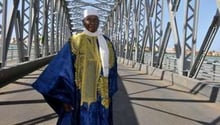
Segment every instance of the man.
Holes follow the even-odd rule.
[[[98,14],[96,10],[85,10],[84,15],[83,24],[85,28],[83,32],[78,34],[71,37],[70,40],[50,63],[48,66],[33,85],[33,87],[41,93],[44,97],[47,102],[57,113],[59,118],[57,124],[60,125],[113,125],[112,116],[112,97],[117,90],[117,62],[113,46],[109,39],[101,34],[98,30],[99,22]]]

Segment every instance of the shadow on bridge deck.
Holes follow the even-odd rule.
[[[171,83],[163,81],[159,78],[147,75],[141,72],[123,65],[119,64],[119,71],[120,77],[118,80],[119,91],[116,94],[113,99],[114,121],[115,125],[220,125],[220,108],[219,104],[215,103],[211,103],[208,98],[199,95],[195,95],[191,94],[189,90],[175,86]],[[46,104],[41,95],[31,88],[31,84],[35,81],[44,68],[42,68],[29,74],[16,81],[12,82],[6,86],[0,89],[0,109],[1,113],[0,115],[1,119],[0,124],[3,125],[55,125],[57,120],[57,116],[50,107]]]

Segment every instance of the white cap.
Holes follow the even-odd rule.
[[[94,15],[98,16],[98,11],[94,9],[85,9],[84,12],[84,18],[90,15]]]

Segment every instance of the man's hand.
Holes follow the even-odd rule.
[[[69,112],[75,109],[69,104],[63,104],[64,111]]]

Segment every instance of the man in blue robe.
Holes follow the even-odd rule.
[[[117,90],[117,61],[114,49],[112,44],[108,38],[103,35],[98,31],[99,21],[98,15],[96,10],[84,10],[84,16],[83,23],[86,29],[81,33],[72,36],[70,39],[56,56],[50,63],[40,76],[33,84],[33,88],[34,88],[41,93],[47,102],[54,110],[58,115],[58,125],[113,125],[112,114],[112,97]]]

